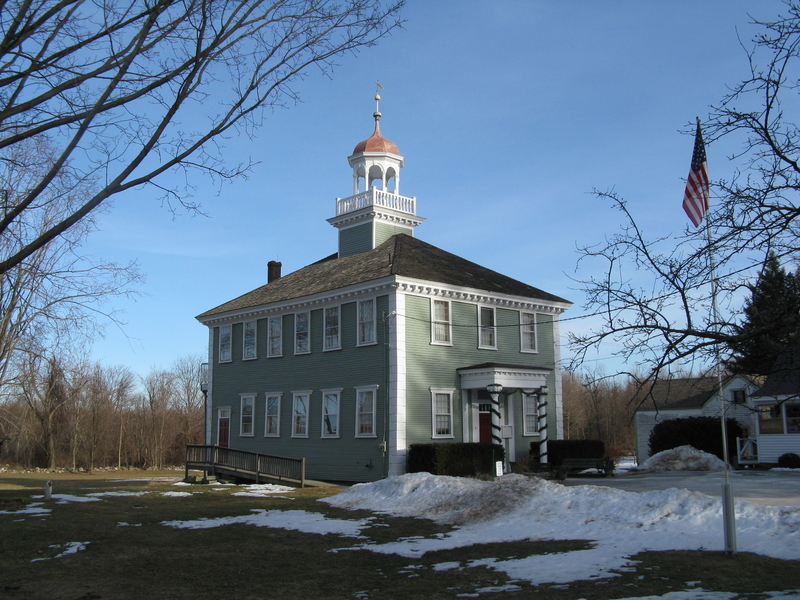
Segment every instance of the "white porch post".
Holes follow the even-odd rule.
[[[548,390],[547,386],[541,386],[538,391],[538,413],[539,425],[538,429],[539,433],[539,445],[540,463],[545,464],[548,462],[547,449],[547,399]]]

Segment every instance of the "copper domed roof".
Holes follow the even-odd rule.
[[[357,144],[352,155],[360,154],[366,152],[371,152],[390,153],[400,155],[397,145],[387,139],[381,134],[379,125],[380,117],[380,113],[375,113],[375,129],[372,135],[367,139]]]

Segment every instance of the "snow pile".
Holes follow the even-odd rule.
[[[691,446],[686,445],[657,453],[648,459],[641,465],[639,469],[657,472],[664,471],[724,471],[726,467],[724,462],[714,455],[698,450]]]
[[[323,501],[338,507],[369,510],[399,516],[422,517],[457,526],[455,530],[432,539],[414,538],[383,544],[364,544],[363,549],[406,556],[420,556],[426,552],[485,543],[525,540],[587,540],[595,542],[593,548],[562,555],[536,555],[520,559],[499,560],[488,558],[477,562],[533,583],[565,583],[581,579],[612,576],[610,571],[630,567],[629,557],[643,551],[723,549],[723,520],[720,500],[700,493],[676,489],[637,493],[596,486],[565,486],[540,479],[511,474],[493,482],[415,473],[367,484],[359,484]],[[736,513],[739,552],[754,552],[782,559],[800,560],[800,508],[768,507],[737,500]]]

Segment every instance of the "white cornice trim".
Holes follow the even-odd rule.
[[[237,322],[248,319],[261,318],[327,306],[340,304],[347,301],[355,301],[360,297],[373,296],[381,292],[386,293],[394,287],[394,276],[384,278],[299,298],[291,299],[285,301],[252,307],[210,316],[205,319],[197,318],[203,325],[214,326]]]
[[[425,219],[409,213],[382,208],[377,210],[372,206],[359,210],[344,214],[327,220],[332,226],[342,229],[352,227],[371,220],[402,224],[406,226],[415,227],[422,223]]]
[[[398,291],[405,294],[433,298],[440,298],[462,302],[494,306],[516,310],[560,314],[571,307],[572,303],[561,303],[519,296],[493,293],[486,291],[406,278],[398,278]]]

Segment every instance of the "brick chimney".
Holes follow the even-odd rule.
[[[274,260],[268,262],[268,284],[276,280],[281,278],[281,271],[282,263]]]

